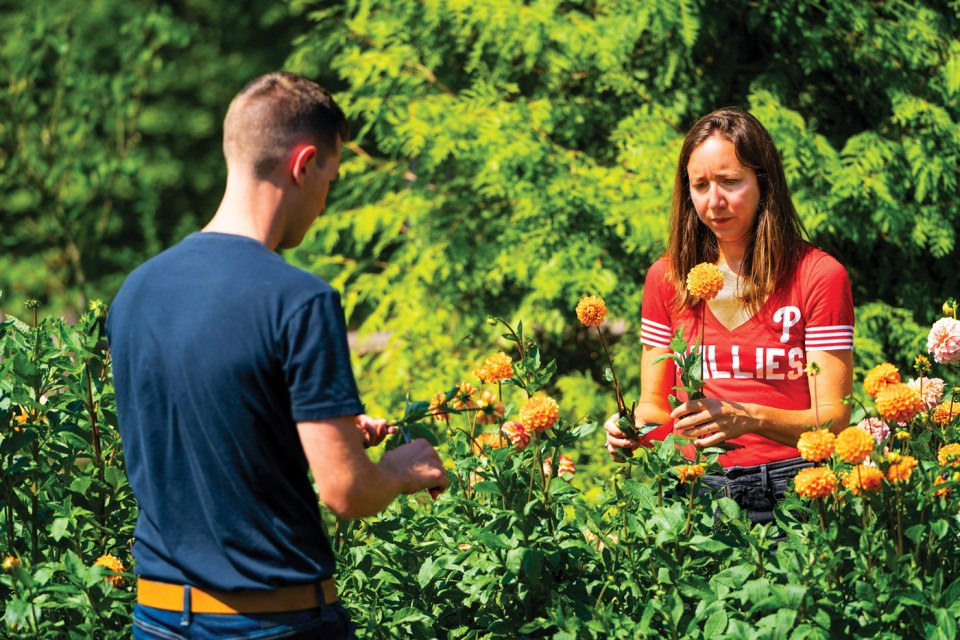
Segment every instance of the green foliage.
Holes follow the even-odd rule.
[[[14,569],[0,578],[0,594],[5,604],[5,637],[40,638],[128,638],[133,593],[105,578],[114,575],[94,563],[101,555],[110,554],[130,565],[129,550],[136,514],[136,505],[123,468],[109,365],[101,332],[104,306],[96,306],[71,327],[55,316],[39,319],[34,302],[31,322],[25,323],[10,316],[0,324],[0,457],[3,466],[0,481],[0,537],[8,562],[19,561]]]
[[[958,183],[957,13],[933,2],[894,5],[859,2],[828,7],[799,2],[678,3],[654,0],[629,2],[483,2],[355,0],[334,6],[310,4],[314,29],[299,40],[290,67],[309,73],[330,67],[344,83],[339,96],[358,132],[346,155],[329,212],[290,259],[323,275],[343,289],[351,324],[365,334],[386,333],[400,346],[364,360],[368,392],[389,405],[410,389],[437,385],[436,372],[449,371],[455,352],[470,353],[487,311],[506,318],[538,317],[537,334],[547,347],[567,342],[572,306],[585,293],[601,295],[626,325],[618,351],[627,363],[639,362],[638,321],[643,274],[664,249],[668,207],[679,143],[690,124],[711,109],[733,103],[748,108],[769,128],[781,151],[796,204],[814,242],[839,257],[849,269],[858,305],[881,304],[901,309],[910,323],[928,323],[947,292],[945,275],[960,270],[956,243]],[[881,360],[898,358],[880,335],[857,329]],[[603,366],[559,359],[561,373],[591,369],[600,382]],[[906,286],[896,255],[909,259],[910,286]],[[628,367],[623,388],[637,384],[636,368]],[[434,343],[425,351],[406,347]]]
[[[91,298],[110,298],[131,268],[196,228],[211,216],[222,192],[224,173],[219,122],[231,97],[252,77],[280,65],[290,48],[277,47],[277,41],[291,42],[296,17],[272,2],[230,3],[221,1],[178,3],[49,0],[42,2],[0,2],[0,18],[6,35],[0,47],[0,244],[0,288],[6,292],[5,304],[14,311],[27,297],[43,300],[48,308],[77,317]]]

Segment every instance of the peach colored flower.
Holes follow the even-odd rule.
[[[543,475],[548,478],[553,476],[552,458],[546,458],[543,462],[542,468],[543,470]]]
[[[125,568],[119,559],[109,553],[101,556],[96,560],[95,565],[99,565],[104,567],[117,574],[125,572]],[[110,575],[103,578],[103,582],[111,582],[116,587],[122,586],[123,582],[123,577],[118,575]]]
[[[428,412],[432,414],[435,420],[440,421],[449,419],[449,414],[444,411],[447,407],[447,400],[445,392],[437,392],[431,399]]]
[[[957,402],[945,401],[938,406],[934,411],[933,417],[933,421],[940,426],[948,426],[960,413],[960,401]]]
[[[881,389],[890,384],[901,383],[901,378],[898,368],[887,361],[876,366],[869,372],[865,378],[863,387],[865,392],[871,397],[875,398]]]
[[[481,394],[481,398],[477,403],[478,412],[477,413],[477,422],[480,424],[491,424],[499,421],[505,413],[505,405],[497,400],[496,396],[491,391],[485,391]]]
[[[818,462],[831,456],[834,450],[836,439],[835,435],[829,431],[823,429],[819,430],[809,431],[802,433],[796,446],[802,458],[809,461]]]
[[[922,407],[922,400],[918,392],[904,383],[887,384],[878,394],[875,401],[876,406],[882,418],[888,422],[907,423],[918,415]]]
[[[496,383],[513,378],[512,358],[504,353],[500,352],[487,358],[481,367],[472,372],[482,383]]]
[[[716,297],[723,287],[723,272],[714,264],[704,262],[693,267],[687,274],[687,290],[691,296],[704,300],[710,300]]]
[[[565,455],[560,455],[558,465],[558,477],[568,482],[573,478],[576,472],[576,468],[572,459]]]
[[[681,484],[687,483],[691,483],[705,475],[705,467],[699,464],[693,465],[681,465],[674,468],[679,478]]]
[[[863,429],[855,426],[843,430],[837,437],[835,450],[838,456],[843,460],[852,464],[861,464],[872,452],[876,442],[872,435]]]
[[[856,426],[870,433],[877,443],[883,442],[890,434],[890,429],[888,425],[877,417],[869,417],[860,421]]]
[[[595,296],[588,296],[581,299],[577,305],[576,309],[576,313],[579,320],[584,326],[593,327],[598,327],[603,323],[608,311],[602,298]]]
[[[520,422],[528,429],[539,433],[544,431],[553,427],[559,417],[559,407],[555,400],[544,395],[530,397],[521,409],[519,413]]]
[[[794,480],[794,488],[797,494],[806,498],[817,498],[826,497],[834,494],[837,489],[837,478],[833,471],[826,467],[809,467],[800,470],[797,474]]]
[[[856,495],[860,496],[863,492],[876,493],[881,490],[884,477],[884,473],[875,467],[862,465],[857,465],[847,473],[843,481],[843,485],[852,491]]]
[[[960,362],[960,321],[951,317],[941,319],[934,323],[928,336],[927,343],[928,350],[938,363],[955,364]]]
[[[888,460],[891,464],[887,472],[887,479],[892,483],[905,482],[909,480],[915,467],[918,463],[917,459],[912,456],[902,456],[898,454],[888,454]]]
[[[960,444],[956,443],[951,443],[943,446],[938,450],[937,459],[941,466],[960,466]]]
[[[472,384],[465,382],[461,382],[455,394],[453,401],[453,408],[461,411],[475,408],[475,404],[472,399],[473,395],[476,394],[477,390]]]
[[[507,445],[507,440],[498,432],[485,432],[477,435],[471,445],[472,454],[482,453],[484,447],[491,449],[497,449]]]
[[[505,435],[516,450],[523,450],[530,443],[530,434],[525,427],[521,423],[513,421],[507,421],[501,427],[501,432]]]
[[[941,400],[944,392],[944,381],[939,378],[930,378],[923,377],[912,379],[906,384],[914,389],[920,394],[922,401],[922,411],[926,412],[935,408]]]

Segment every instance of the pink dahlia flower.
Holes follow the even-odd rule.
[[[960,320],[947,317],[939,320],[934,324],[928,336],[927,345],[928,350],[938,363],[955,364],[960,362]]]
[[[923,378],[913,379],[908,382],[908,386],[914,388],[921,396],[924,412],[928,412],[935,408],[940,402],[942,398],[944,390],[944,381],[939,378]]]

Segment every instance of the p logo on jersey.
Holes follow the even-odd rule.
[[[774,314],[773,319],[774,323],[782,323],[782,330],[780,342],[786,344],[790,339],[790,329],[799,323],[802,316],[799,308],[795,306],[786,306],[778,309]]]

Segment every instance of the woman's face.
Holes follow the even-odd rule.
[[[712,230],[721,245],[730,245],[744,248],[749,240],[758,211],[760,192],[756,172],[752,169],[741,164],[737,157],[734,145],[720,135],[713,135],[692,151],[687,166],[690,194],[693,203],[700,220]]]

